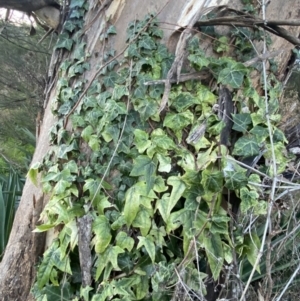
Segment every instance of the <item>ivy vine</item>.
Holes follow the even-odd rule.
[[[218,117],[218,94],[208,83],[192,80],[172,85],[167,111],[163,114],[158,113],[164,89],[164,83],[147,85],[148,82],[166,78],[174,58],[160,41],[164,34],[153,15],[149,15],[143,20],[130,23],[127,30],[128,47],[122,58],[113,60],[115,52],[109,48],[104,56],[105,62],[109,62],[82,97],[86,84],[83,75],[90,67],[81,30],[87,3],[83,0],[71,1],[72,12],[55,47],[71,51],[72,55],[60,65],[55,98],[52,102],[52,110],[58,120],[51,130],[51,149],[42,162],[32,167],[29,174],[34,183],[40,171],[44,192],[51,196],[42,214],[43,224],[36,227],[38,233],[59,226],[59,234],[46,251],[37,269],[37,281],[32,291],[37,300],[104,300],[171,300],[179,275],[190,292],[201,295],[206,293],[204,282],[210,270],[212,278],[218,280],[224,266],[232,263],[234,249],[241,262],[247,259],[253,265],[260,246],[259,234],[254,229],[243,235],[242,226],[238,223],[231,229],[230,203],[224,206],[224,195],[236,195],[240,200],[241,215],[246,219],[249,212],[256,216],[265,215],[269,192],[262,188],[264,179],[273,177],[272,166],[266,163],[271,157],[271,148],[275,149],[278,172],[284,170],[289,159],[284,150],[285,136],[277,127],[280,118],[277,101],[281,86],[273,77],[269,80],[269,110],[266,111],[264,100],[251,85],[250,76],[251,69],[229,57],[206,57],[196,36],[188,42],[188,67],[197,71],[208,70],[217,84],[230,88],[236,111],[232,116],[232,133],[235,141],[229,148],[218,141],[225,122]],[[78,219],[89,215],[91,223],[91,240],[89,245],[92,261],[90,285],[83,286],[80,260]],[[258,173],[240,162],[260,155],[264,163],[259,164]],[[272,122],[273,140],[272,146],[265,118],[268,113]],[[64,121],[71,111],[72,131],[65,128]],[[110,25],[104,39],[117,33]],[[228,51],[219,44],[218,52]]]

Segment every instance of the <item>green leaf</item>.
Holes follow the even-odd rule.
[[[39,185],[38,184],[37,176],[38,177],[40,163],[38,161],[38,164],[34,164],[29,170],[27,175],[28,177],[35,186]]]
[[[37,275],[37,280],[38,286],[40,289],[46,284],[47,284],[50,278],[51,274],[53,268],[56,267],[62,271],[67,273],[72,274],[70,266],[70,262],[68,257],[63,257],[65,258],[61,260],[60,255],[60,248],[57,246],[59,245],[58,241],[56,241],[52,243],[52,244],[46,251],[44,254],[44,257],[42,262],[39,267]]]
[[[196,66],[198,70],[201,70],[203,67],[207,67],[209,65],[209,61],[202,52],[201,50],[194,54],[190,54],[188,57],[188,60],[195,66]]]
[[[223,173],[219,171],[211,171],[207,169],[202,172],[202,178],[201,183],[204,187],[206,189],[214,193],[222,191],[223,187]]]
[[[234,124],[233,127],[234,130],[239,132],[243,132],[243,133],[247,131],[248,127],[248,125],[252,123],[251,115],[248,113],[243,113],[241,114],[233,114],[232,116]]]
[[[39,296],[38,301],[55,301],[59,300],[64,301],[70,301],[73,295],[73,291],[69,283],[67,282],[62,283],[64,284],[58,285],[48,285],[48,284],[38,291],[37,296]],[[35,287],[33,287],[33,292],[35,289]]]
[[[68,161],[67,163],[63,164],[64,171],[65,170],[69,170],[70,174],[71,173],[77,174],[78,172],[78,167],[75,161],[73,160]]]
[[[59,39],[55,47],[57,49],[62,48],[66,48],[69,52],[71,49],[73,44],[73,40],[69,38],[69,34],[67,33],[63,33],[59,35]]]
[[[120,270],[120,268],[118,266],[118,255],[125,252],[125,251],[118,246],[111,246],[111,245],[102,253],[98,254],[98,258],[96,264],[97,268],[96,273],[96,281],[98,280],[104,269],[108,264],[110,262],[115,270]]]
[[[185,183],[182,181],[180,177],[174,176],[168,177],[167,184],[172,186],[173,187],[171,193],[171,195],[167,194],[163,194],[163,196],[157,202],[157,208],[162,216],[162,217],[166,224],[172,210],[185,191],[186,187]]]
[[[134,240],[133,238],[128,236],[128,234],[122,231],[118,233],[116,237],[116,245],[123,249],[127,249],[130,252],[132,249],[134,245]]]
[[[255,263],[259,254],[260,246],[261,248],[261,243],[259,238],[257,234],[253,233],[250,234],[252,235],[246,234],[244,239],[244,243],[246,247],[246,252],[247,258],[251,264],[253,267]],[[260,272],[260,269],[258,264],[257,268],[257,272],[261,273]]]
[[[32,231],[38,233],[47,231],[57,226],[57,223],[52,223],[54,224],[47,224],[37,225],[35,230]]]
[[[132,224],[133,227],[141,229],[140,230],[142,235],[145,236],[147,235],[151,227],[151,216],[153,216],[153,214],[148,208],[142,207],[138,213],[137,214]]]
[[[71,34],[73,31],[76,27],[76,25],[71,20],[67,20],[64,24],[64,30],[69,31]]]
[[[129,94],[128,88],[124,85],[119,85],[115,84],[114,87],[112,95],[112,99],[119,100],[121,100],[122,97],[126,95],[130,95]]]
[[[201,104],[205,103],[206,104],[214,105],[216,102],[217,97],[205,86],[200,84],[199,83],[196,87],[197,95],[198,100],[199,98],[199,103]]]
[[[208,260],[208,261],[214,280],[217,280],[219,276],[223,266],[224,259],[224,255],[222,245],[222,241],[220,235],[216,234],[212,235],[204,235],[203,238],[203,242]]]
[[[152,227],[152,228],[149,235],[152,235],[154,239],[155,245],[161,248],[162,250],[163,246],[167,246],[166,245],[164,238],[166,235],[165,227],[163,226],[162,225],[159,229],[155,224]]]
[[[158,102],[149,97],[145,96],[145,98],[136,105],[135,106],[135,110],[139,113],[142,120],[145,121],[149,119],[150,117],[154,117],[157,114],[159,106]]]
[[[240,138],[239,138],[235,144],[234,146],[233,155],[244,157],[248,157],[258,155],[260,150],[259,144],[257,143],[256,139],[252,136],[244,136]]]
[[[88,286],[84,287],[84,289],[81,285],[80,290],[80,297],[83,297],[84,301],[89,301],[89,295],[90,291],[94,290],[93,289],[92,287]]]
[[[84,58],[85,54],[85,49],[86,43],[84,42],[79,43],[81,44],[76,44],[76,46],[74,50],[73,55],[74,59],[78,60],[82,60]]]
[[[157,176],[155,179],[155,181],[153,190],[160,193],[165,191],[169,188],[165,185],[165,181],[161,176]]]
[[[157,167],[157,163],[150,159],[148,156],[140,155],[134,161],[133,169],[132,170],[130,174],[130,176],[144,176],[145,178],[146,183],[147,187],[147,192],[148,192],[153,188],[154,184],[156,171]]]
[[[195,96],[188,92],[181,92],[174,100],[172,103],[172,107],[174,107],[178,112],[182,112],[189,108],[191,106],[199,103],[199,101]]]
[[[110,25],[110,26],[107,31],[106,33],[109,35],[110,34],[115,35],[113,34],[117,34],[117,33],[116,29],[114,25]]]
[[[149,139],[149,134],[144,131],[139,129],[135,129],[134,132],[134,137],[135,135],[134,141],[137,148],[140,154],[141,153],[142,153],[151,145],[151,141]]]
[[[268,128],[257,125],[251,129],[250,132],[253,136],[254,135],[257,142],[260,143],[264,142],[267,137],[269,137],[269,133]]]
[[[111,240],[112,236],[110,232],[110,226],[109,222],[105,216],[98,216],[93,222],[92,229],[95,235],[93,242],[95,245],[95,249],[96,253],[103,253],[107,248]]]
[[[217,41],[217,45],[218,45],[216,49],[217,54],[218,53],[223,52],[227,52],[229,51],[229,47],[230,41],[228,41],[228,37],[224,36],[220,37]]]
[[[168,172],[166,173],[170,172],[172,166],[171,165],[171,158],[166,156],[160,155],[162,154],[157,154],[157,156],[156,156],[159,162],[159,166],[158,171],[161,172]]]
[[[248,188],[244,187],[243,186],[240,190],[241,205],[240,205],[242,214],[243,213],[245,213],[249,210],[258,205],[258,200],[259,196],[257,192],[253,190],[249,190]]]
[[[154,263],[155,259],[155,245],[151,236],[147,235],[146,237],[140,236],[138,236],[139,242],[137,246],[137,249],[142,248],[140,247],[144,246],[153,263]]]
[[[72,184],[72,182],[70,182],[67,180],[59,180],[54,187],[53,192],[58,195],[64,193],[68,187],[69,188]]]
[[[125,195],[125,202],[124,211],[124,216],[127,226],[130,226],[135,218],[139,210],[141,199],[140,187],[139,187],[138,183],[128,189]]]
[[[143,35],[141,41],[140,39],[138,46],[139,44],[139,48],[143,48],[149,50],[151,50],[156,49],[156,45],[154,41],[150,36],[146,35]]]
[[[103,77],[103,83],[106,88],[114,87],[118,80],[119,80],[119,76],[115,71],[111,71],[107,76]]]
[[[243,83],[244,77],[247,72],[247,70],[245,66],[241,63],[233,63],[229,65],[231,66],[225,68],[221,70],[218,76],[218,83],[220,83],[224,85],[228,85],[232,87],[233,88],[237,88],[241,87],[242,83]]]
[[[229,189],[229,190],[233,190],[241,188],[247,185],[248,181],[248,177],[247,177],[245,172],[239,171],[230,171],[226,172],[226,178],[225,187]]]
[[[194,119],[194,115],[188,110],[185,111],[180,113],[167,113],[167,114],[164,120],[163,126],[165,126],[171,129],[175,132],[177,139],[178,137],[179,142],[181,142],[182,138],[182,129],[186,128],[188,125],[192,124]]]

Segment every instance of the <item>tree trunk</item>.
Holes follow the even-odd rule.
[[[163,42],[174,52],[178,43],[179,33],[175,31],[175,26],[184,27],[188,25],[192,15],[199,11],[211,6],[228,5],[237,9],[240,5],[240,1],[212,1],[193,1],[139,0],[123,1],[112,1],[90,1],[89,9],[85,17],[84,32],[86,43],[86,52],[91,55],[89,62],[91,67],[90,71],[85,71],[84,76],[87,86],[94,81],[98,66],[103,54],[104,42],[100,37],[106,32],[108,25],[106,21],[109,16],[109,24],[115,25],[117,34],[114,39],[108,39],[116,53],[122,55],[126,46],[126,27],[130,22],[144,18],[146,12],[159,12],[158,17],[164,32]],[[0,265],[0,299],[6,301],[14,300],[19,301],[33,300],[29,291],[35,280],[36,266],[40,257],[44,251],[44,234],[32,232],[38,223],[39,216],[48,198],[43,195],[40,182],[37,187],[27,178],[20,204],[17,212],[9,241],[2,261]],[[32,163],[41,162],[43,158],[51,148],[49,143],[49,130],[57,120],[51,113],[51,101],[49,101],[46,108],[34,157]],[[299,18],[300,8],[297,1],[290,1],[272,0],[267,9],[267,19],[273,19],[286,20]],[[284,52],[275,58],[279,65],[278,77],[283,78],[293,45],[276,36],[272,36],[273,42],[272,49],[284,49]],[[13,1],[0,1],[0,6],[26,11],[30,11],[38,9],[45,5],[53,4],[53,1]],[[56,74],[51,74],[51,78],[55,80],[51,90],[49,100],[55,98],[57,87],[57,82],[60,78],[61,72]],[[297,37],[300,32],[299,27],[286,27]],[[208,55],[213,55],[210,45],[204,44]],[[73,130],[70,118],[68,118],[67,130],[71,132]],[[259,86],[258,81],[260,74],[256,74],[252,80]],[[210,290],[208,300],[217,300]],[[83,142],[82,152],[86,152],[85,146]],[[109,141],[105,147],[111,147]],[[73,53],[79,49],[72,49]],[[89,148],[88,153],[92,153]],[[27,3],[25,8],[24,3]]]

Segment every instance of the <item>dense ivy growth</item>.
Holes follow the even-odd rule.
[[[237,255],[239,264],[248,261],[254,265],[260,245],[259,233],[253,228],[245,232],[242,224],[234,222],[225,196],[236,195],[240,200],[241,220],[248,225],[249,219],[266,214],[269,191],[263,188],[262,181],[273,177],[272,165],[261,163],[259,173],[240,164],[238,160],[262,154],[265,163],[271,158],[271,147],[275,150],[279,174],[285,169],[288,159],[284,151],[284,135],[276,126],[279,120],[277,99],[281,87],[273,78],[270,84],[269,107],[267,112],[264,100],[251,85],[249,68],[229,57],[214,58],[205,56],[196,37],[191,38],[188,45],[188,59],[190,67],[198,71],[205,69],[211,71],[213,81],[231,88],[237,113],[229,117],[233,120],[232,134],[237,142],[228,147],[219,144],[219,137],[224,125],[216,110],[218,100],[217,91],[198,80],[191,80],[173,85],[169,97],[168,109],[162,114],[158,113],[164,89],[164,84],[145,85],[148,81],[165,79],[174,59],[160,40],[164,34],[152,14],[143,20],[130,23],[128,27],[128,47],[122,58],[114,59],[115,52],[108,48],[99,75],[83,96],[87,84],[81,75],[90,68],[88,54],[81,36],[82,19],[88,7],[83,0],[71,1],[73,11],[57,44],[57,48],[73,49],[72,56],[60,65],[56,97],[52,103],[53,112],[59,119],[51,130],[51,150],[42,162],[31,169],[29,174],[34,182],[38,172],[42,173],[43,190],[52,197],[41,215],[45,223],[37,227],[37,231],[44,231],[56,227],[60,229],[58,236],[46,251],[38,267],[37,280],[33,292],[37,300],[93,300],[170,300],[173,294],[205,294],[204,280],[208,275],[217,281],[224,267],[233,263],[233,254]],[[80,263],[79,218],[87,217],[86,232],[91,225],[91,240],[88,244],[92,263],[90,284],[83,287]],[[271,116],[273,141],[271,145],[269,129],[266,124],[266,114]],[[186,286],[181,292],[175,286],[179,279]],[[65,128],[66,117],[72,121],[72,131]],[[113,27],[108,28],[106,39],[116,33]]]

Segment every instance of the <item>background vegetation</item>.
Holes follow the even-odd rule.
[[[48,37],[43,43],[37,43],[46,32],[37,27],[34,35],[30,35],[31,29],[28,17],[25,15],[24,19],[19,21],[19,23],[0,20],[0,66],[1,68],[0,81],[0,174],[8,170],[6,164],[11,165],[16,169],[26,172],[29,163],[35,147],[36,125],[36,119],[39,111],[42,112],[41,108],[43,107],[44,91],[47,81],[47,70],[50,56],[55,38]]]

